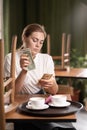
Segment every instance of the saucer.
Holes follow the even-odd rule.
[[[56,107],[66,107],[70,105],[71,103],[67,101],[63,104],[55,104],[57,105],[52,104],[52,102],[49,103],[49,106]]]
[[[39,108],[32,108],[32,107],[31,103],[30,105],[26,105],[26,108],[32,110],[43,110],[49,108],[49,105],[46,104],[45,103],[43,107]]]

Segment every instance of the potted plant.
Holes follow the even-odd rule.
[[[70,66],[76,68],[87,68],[87,53],[85,56],[81,56],[80,52],[75,49],[73,49],[71,50],[70,61]],[[85,98],[85,87],[86,83],[84,79],[76,79],[78,80],[73,79],[72,84],[74,88],[74,96],[73,94],[72,99],[78,101],[79,99],[82,103],[83,101],[84,96]]]
[[[72,81],[72,85],[74,89],[74,93],[72,97],[72,100],[79,101],[83,102],[83,98],[85,97],[85,85],[87,84],[85,79],[78,79],[72,78],[71,81],[72,79],[71,83]],[[81,56],[80,52],[75,49],[73,49],[71,50],[70,59],[70,66],[74,68],[87,68],[87,53],[85,56]],[[67,84],[67,79],[65,78],[57,78],[57,83],[60,84]]]

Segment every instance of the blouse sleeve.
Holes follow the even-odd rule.
[[[10,53],[5,56],[4,65],[4,77],[10,77],[10,73],[11,65],[11,53]]]
[[[55,77],[54,65],[54,63],[52,58],[49,54],[48,56],[47,67],[48,73],[52,73]]]

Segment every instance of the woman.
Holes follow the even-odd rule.
[[[51,56],[47,54],[40,53],[46,37],[46,33],[43,26],[42,26],[38,24],[31,24],[27,26],[26,26],[23,31],[22,36],[22,40],[23,44],[20,49],[17,50],[16,55],[16,70],[15,74],[16,80],[15,89],[16,93],[26,93],[30,94],[43,93],[43,87],[45,91],[46,92],[52,94],[56,94],[58,90],[58,86],[55,79],[54,66],[54,64]],[[26,123],[26,125],[19,123],[19,125],[17,124],[15,124],[15,130],[16,130],[16,127],[19,130],[26,129],[26,130],[30,128],[31,129],[41,129],[54,130],[52,129],[58,130],[59,123],[39,123],[33,124],[33,127],[30,123],[30,125],[28,128],[29,123],[28,126]],[[27,54],[22,54],[22,50],[28,48],[31,50],[34,63],[35,64],[35,68],[31,70],[27,70],[26,68],[30,65],[30,62],[28,57]],[[11,54],[8,54],[5,58],[5,77],[11,76],[10,75],[10,68]],[[44,74],[50,74],[52,75],[50,79],[46,80],[47,79],[41,79]]]
[[[44,54],[40,53],[41,50],[44,43],[44,41],[46,37],[46,33],[43,26],[42,26],[38,24],[32,24],[27,26],[26,26],[23,31],[22,36],[22,40],[23,44],[21,48],[16,52],[16,84],[15,89],[16,93],[27,93],[32,94],[39,93],[39,92],[43,86],[44,87],[45,91],[51,94],[56,94],[56,93],[58,90],[58,86],[55,80],[54,68],[54,64],[52,58],[52,57],[47,54]],[[31,50],[33,59],[34,60],[35,68],[35,69],[28,71],[24,68],[30,65],[29,59],[26,54],[22,54],[20,57],[20,53],[21,53],[23,48],[29,48]],[[5,77],[9,76],[10,74],[10,64],[11,54],[8,54],[5,58]],[[50,74],[54,75],[48,80],[40,80],[44,73]]]

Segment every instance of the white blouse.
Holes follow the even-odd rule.
[[[38,85],[38,81],[40,80],[44,73],[46,73],[53,74],[55,77],[54,70],[54,63],[51,56],[47,54],[42,53],[38,53],[34,59],[35,67],[35,69],[31,70],[28,71],[25,79],[24,82],[22,89],[21,88],[21,93],[27,93],[32,94],[37,93],[40,89]],[[9,77],[10,75],[11,58],[11,53],[7,54],[5,57],[5,61],[4,65],[5,73],[4,72],[5,76],[5,77]],[[15,75],[16,79],[17,77],[20,73],[22,69],[21,70],[20,63],[20,53],[18,50],[16,53],[16,68]]]

